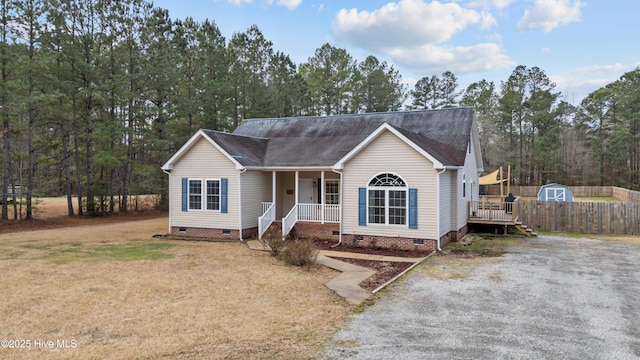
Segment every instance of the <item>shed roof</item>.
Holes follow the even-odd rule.
[[[475,118],[475,111],[472,107],[461,108],[326,116],[253,119],[244,120],[232,134],[206,130],[202,132],[215,142],[237,161],[244,166],[253,167],[330,167],[337,162],[385,123],[392,127],[417,146],[432,156],[445,166],[463,166],[467,148]]]

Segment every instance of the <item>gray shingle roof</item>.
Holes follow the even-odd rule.
[[[446,109],[360,114],[317,117],[304,117],[253,119],[246,120],[231,134],[205,130],[205,133],[243,166],[270,167],[301,167],[305,166],[330,167],[336,163],[383,124],[387,123],[407,138],[446,166],[460,166],[464,164],[467,147],[476,111],[472,108]]]

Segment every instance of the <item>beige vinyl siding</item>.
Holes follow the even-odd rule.
[[[170,177],[171,215],[171,226],[231,229],[239,229],[238,188],[238,171],[233,163],[215,147],[204,138],[200,138],[174,165]],[[215,179],[228,178],[228,213],[223,213],[216,211],[194,210],[182,212],[182,178],[197,179]]]
[[[244,230],[258,226],[258,219],[262,214],[262,202],[270,202],[272,195],[272,173],[260,171],[246,171],[240,175],[242,198],[242,224]]]
[[[467,204],[469,201],[478,199],[478,194],[479,190],[478,185],[478,173],[475,150],[474,146],[470,146],[471,152],[467,151],[466,154],[464,168],[458,171],[458,193],[457,200],[458,198],[457,221],[457,226],[456,231],[466,225],[468,220],[467,211]],[[463,181],[462,174],[466,174],[466,195],[463,199],[462,194],[463,196],[462,185]],[[472,192],[472,181],[475,185],[475,186]],[[473,199],[471,197],[473,192]]]
[[[439,216],[440,220],[440,237],[452,230],[456,221],[456,216],[452,209],[452,203],[455,198],[456,180],[456,170],[448,170],[440,175],[440,200],[439,198],[440,204],[439,206],[440,212]]]
[[[343,234],[375,235],[379,236],[425,238],[436,239],[438,214],[437,210],[436,173],[431,162],[389,131],[385,131],[381,134],[353,158],[346,163],[343,172]],[[397,174],[406,181],[408,188],[418,188],[418,229],[410,229],[406,226],[396,225],[383,225],[369,224],[362,226],[358,226],[358,188],[367,186],[372,177],[387,172]]]

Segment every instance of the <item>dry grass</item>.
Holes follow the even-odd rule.
[[[266,253],[250,251],[243,243],[165,242],[150,239],[152,234],[166,232],[167,220],[163,219],[149,220],[0,235],[0,271],[3,288],[0,294],[0,339],[55,340],[75,340],[77,347],[64,349],[0,349],[0,359],[43,359],[109,358],[118,359],[149,358],[210,359],[222,358],[261,359],[281,358],[294,359],[312,358],[323,343],[349,314],[349,307],[322,284],[337,274],[320,266],[308,271],[286,266]]]
[[[422,265],[418,267],[416,271],[426,276],[441,280],[468,278],[476,268],[484,264],[499,262],[502,255],[508,246],[514,245],[523,246],[533,246],[527,244],[521,239],[507,237],[492,239],[486,239],[474,234],[469,234],[459,242],[451,242],[444,247],[442,252],[430,257]],[[500,277],[494,274],[491,278],[497,282],[501,281]]]

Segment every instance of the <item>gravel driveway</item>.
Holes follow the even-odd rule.
[[[419,270],[394,288],[334,336],[331,349],[324,354],[327,359],[549,359],[640,359],[640,246],[618,242],[539,236],[528,241],[530,247],[510,247],[500,262],[480,265],[469,278],[438,280],[423,275]]]

